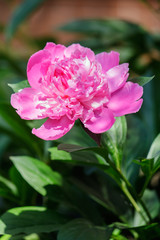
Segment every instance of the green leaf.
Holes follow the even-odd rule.
[[[79,20],[68,23],[60,28],[61,30],[73,32],[78,32],[83,33],[87,35],[100,36],[106,36],[112,39],[113,42],[115,37],[119,39],[126,37],[131,36],[138,32],[142,32],[142,29],[137,25],[126,21],[116,20],[111,20],[91,19],[86,19],[84,20]],[[114,33],[114,38],[113,36]]]
[[[80,122],[77,122],[69,132],[61,138],[61,143],[65,143],[68,142],[66,143],[71,144],[75,145],[73,144],[79,145],[85,147],[97,146],[97,145],[94,140],[90,137],[89,136],[84,130],[81,125]]]
[[[58,149],[63,150],[67,152],[69,152],[72,157],[73,160],[76,159],[80,161],[87,162],[96,163],[96,162],[100,164],[107,165],[108,165],[106,161],[107,159],[107,152],[105,148],[101,147],[82,147],[77,145],[69,144],[60,144],[59,146],[58,144]]]
[[[4,187],[0,187],[0,196],[5,199],[10,200],[8,201],[13,202],[17,204],[18,202],[19,204],[19,199],[15,196],[12,194],[10,190]]]
[[[62,144],[64,143],[58,145],[58,149],[61,150],[71,153],[72,152],[77,152],[77,151],[90,149],[92,148],[82,147],[78,145],[70,144]]]
[[[108,164],[106,162],[104,158],[105,154],[105,149],[102,149],[97,147],[93,147],[89,148],[71,144],[59,144],[57,149],[57,147],[50,148],[49,150],[51,153],[51,159],[63,162],[77,165],[88,166],[97,167],[101,169],[105,169],[108,168]],[[64,149],[62,150],[58,150],[59,149]]]
[[[112,177],[117,183],[121,177],[121,175],[113,168],[107,163],[110,162],[108,158],[108,153],[104,147],[82,147],[77,145],[69,144],[60,144],[57,148],[69,152],[71,157],[73,157],[69,160],[64,160],[64,162],[67,162],[73,164],[82,165],[86,165],[94,167],[96,167],[102,170]],[[53,159],[54,161],[54,157],[52,154]],[[52,151],[52,148],[49,150]],[[61,161],[63,161],[62,158]]]
[[[45,163],[33,158],[26,156],[19,156],[15,157],[10,157],[11,160],[24,179],[25,179],[27,183],[33,187],[36,191],[43,195],[45,195],[47,194],[46,187],[49,185],[60,185],[62,184],[62,180],[61,176],[58,172],[52,171],[52,169],[48,166]]]
[[[102,134],[102,137],[101,142],[102,146],[107,148],[108,151],[111,155],[114,161],[116,162],[117,166],[120,166],[122,158],[122,152],[124,144],[126,140],[126,136],[127,130],[126,120],[124,116],[120,117],[118,117],[115,122],[111,129]]]
[[[160,134],[158,134],[158,135],[153,142],[148,153],[147,158],[154,158],[160,155]]]
[[[71,160],[72,159],[70,153],[66,152],[62,150],[58,150],[57,147],[51,147],[53,148],[49,148],[48,150],[51,154],[51,159],[54,160]]]
[[[5,134],[0,134],[0,144],[1,142],[0,147],[0,163],[3,159],[3,155],[6,151],[9,146],[9,145],[11,141],[11,139],[9,138],[10,137]]]
[[[134,185],[136,182],[138,178],[139,174],[140,165],[139,165],[134,162],[133,163],[133,159],[138,159],[140,155],[141,156],[145,155],[147,150],[148,150],[149,145],[147,136],[148,133],[146,128],[145,127],[143,122],[138,117],[129,115],[128,117],[127,115],[127,127],[128,125],[127,137],[123,151],[124,157],[122,161],[122,168],[125,175],[128,180]]]
[[[159,215],[160,211],[160,204],[159,199],[157,195],[156,191],[147,189],[144,193],[143,197],[142,198],[142,199],[148,210],[152,218],[153,219]],[[136,226],[141,226],[146,224],[144,220],[141,215],[138,214],[138,212],[135,212],[134,220],[133,225]],[[142,212],[146,219],[147,219],[146,213],[145,213],[143,209],[141,209]],[[141,207],[140,204],[139,207]]]
[[[27,236],[24,237],[24,240],[40,240],[39,236],[37,234],[33,233],[34,234],[31,234]]]
[[[40,207],[30,206],[28,207],[22,207],[14,208],[9,210],[1,216],[0,221],[0,234],[9,234],[13,235],[23,233],[29,234],[33,233],[48,232],[57,231],[60,227],[62,222],[63,223],[64,222],[59,215],[51,210],[48,210],[44,207]]]
[[[12,166],[9,170],[9,177],[11,180],[15,185],[18,191],[18,204],[25,206],[26,205],[33,205],[31,204],[35,203],[35,195],[36,197],[37,193],[24,179],[15,167],[13,164]]]
[[[25,81],[21,81],[17,83],[12,84],[8,84],[8,86],[12,88],[12,89],[15,93],[25,88],[30,88],[30,86],[28,80],[23,80]]]
[[[21,239],[26,240],[40,240],[39,236],[37,235],[39,234],[34,233],[32,234],[27,235],[25,234],[20,234],[11,236],[11,234],[9,240],[23,240]]]
[[[160,167],[160,157],[154,159],[153,173],[155,173]]]
[[[19,142],[24,144],[30,151],[35,153],[36,152],[40,157],[41,153],[41,148],[39,144],[40,143],[39,141],[35,141],[36,137],[32,134],[31,133],[30,128],[26,126],[24,120],[20,119],[20,118],[13,108],[12,108],[10,104],[0,102],[0,130],[8,133],[9,134],[13,135],[18,138]]]
[[[59,144],[58,147],[59,150],[63,150],[70,153],[77,153],[85,151],[89,151],[93,153],[95,153],[104,158],[105,160],[106,156],[106,149],[102,147],[84,147],[76,145],[70,144]]]
[[[141,161],[135,160],[134,162],[140,165],[143,172],[148,178],[150,178],[152,174],[153,166],[154,159],[153,158],[151,159],[145,159],[139,160]]]
[[[160,239],[160,223],[153,223],[151,224],[145,225],[141,227],[137,227],[133,228],[132,229],[138,233],[141,240],[156,240]]]
[[[68,223],[61,228],[58,234],[57,240],[97,240],[109,240],[113,230],[113,228],[108,228],[110,227],[103,228],[92,225],[91,223],[84,219],[77,219]]]
[[[18,195],[18,191],[16,186],[10,181],[2,176],[0,176],[0,183],[3,183],[6,188],[9,189],[12,194],[17,196]]]
[[[154,76],[150,77],[135,77],[128,80],[132,82],[134,83],[137,83],[141,86],[143,86],[150,82],[154,77]]]
[[[6,29],[6,36],[8,40],[12,37],[15,32],[20,24],[28,17],[28,15],[32,13],[44,0],[33,0],[35,1],[29,0],[24,0],[17,8],[14,12]]]
[[[153,142],[148,153],[147,158],[154,158],[153,169],[153,173],[155,173],[160,167],[160,134],[158,134],[158,135]]]
[[[8,235],[5,234],[4,236],[0,237],[0,240],[7,240],[11,239],[11,235],[6,234]]]

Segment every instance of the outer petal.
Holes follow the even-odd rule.
[[[34,89],[30,88],[24,88],[24,89],[17,93],[11,95],[11,104],[16,110],[17,108],[17,113],[19,114],[22,119],[30,120],[37,119],[41,119],[46,117],[48,117],[43,114],[42,116],[42,110],[38,108],[36,108],[39,103],[38,95],[38,91]]]
[[[90,61],[94,61],[95,60],[95,56],[94,52],[90,49],[86,47],[84,47],[79,44],[72,44],[72,45],[66,48],[65,52],[65,56],[68,58],[72,57],[77,58],[83,58],[87,57]]]
[[[36,136],[45,140],[55,140],[63,136],[73,127],[74,123],[74,121],[72,121],[65,116],[64,116],[59,119],[51,119],[49,118],[40,128],[36,129],[34,128],[32,131],[32,133],[36,135]]]
[[[111,93],[117,90],[118,89],[125,83],[127,79],[129,74],[128,73],[129,69],[128,67],[128,63],[124,63],[124,64],[119,65],[112,68],[108,71],[107,71],[106,75],[108,83],[109,91]]]
[[[28,62],[27,69],[27,74],[28,80],[31,86],[31,87],[36,88],[34,89],[40,88],[41,81],[43,77],[44,72],[43,65],[47,65],[45,64],[49,61],[50,63],[51,56],[49,52],[44,50],[40,50],[31,56]]]
[[[106,131],[110,129],[114,123],[115,121],[114,117],[111,111],[107,108],[103,108],[102,110],[96,110],[94,113],[94,117],[93,117],[89,120],[84,123],[84,126],[90,130],[91,132],[96,133],[101,133]]]
[[[117,52],[112,51],[109,53],[103,52],[96,55],[96,60],[101,64],[102,68],[102,69],[104,73],[115,66],[117,66],[119,63],[119,53]]]
[[[111,95],[111,98],[108,104],[108,108],[112,111],[115,117],[121,116],[123,115],[138,112],[142,104],[143,100],[141,99],[140,99],[143,93],[143,88],[137,84],[136,83],[128,82],[124,85],[124,86],[115,92]]]

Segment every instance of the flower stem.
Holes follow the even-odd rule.
[[[147,223],[147,221],[141,210],[141,209],[138,205],[137,203],[128,190],[125,182],[123,181],[122,180],[121,187],[121,188],[124,193],[129,200],[132,204],[136,211],[139,213],[146,223]]]
[[[142,217],[146,223],[148,222],[141,209],[138,205],[136,201],[137,199],[141,205],[141,206],[146,214],[150,222],[152,219],[148,210],[143,201],[138,196],[130,182],[129,182],[123,174],[120,168],[113,163],[112,161],[107,158],[107,162],[109,163],[112,168],[114,168],[121,177],[122,181],[117,181],[117,183],[120,187],[121,189],[124,193],[135,209]],[[130,188],[130,192],[129,190]]]

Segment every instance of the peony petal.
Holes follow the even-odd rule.
[[[52,58],[52,62],[56,59],[61,60],[59,59],[63,59],[64,55],[64,52],[66,48],[64,45],[59,44],[57,45],[51,42],[48,42],[45,47],[44,50],[50,51],[48,52],[50,53]]]
[[[64,50],[67,48],[64,46],[59,44],[57,45],[53,43],[47,43],[44,49],[40,51],[39,51],[31,56],[28,62],[27,68],[27,72],[28,80],[31,86],[32,87],[38,89],[36,88],[40,88],[41,81],[44,76],[46,75],[49,65],[53,64],[55,60],[57,60],[62,59],[64,55]]]
[[[84,126],[90,130],[91,132],[96,133],[101,133],[106,131],[110,129],[114,123],[115,121],[114,117],[111,111],[107,108],[103,108],[101,111],[99,110],[94,111],[94,117],[93,117],[89,120],[84,123]]]
[[[143,88],[137,84],[136,83],[128,82],[124,85],[124,86],[115,92],[111,95],[111,98],[108,104],[108,108],[112,111],[115,117],[121,116],[123,115],[138,112],[142,104],[143,100],[141,99],[140,99],[143,93]]]
[[[128,67],[128,63],[125,63],[114,67],[108,71],[107,71],[106,75],[108,83],[109,91],[111,93],[112,93],[117,90],[125,83],[127,79],[129,74],[128,73],[129,69]]]
[[[66,48],[65,52],[65,56],[68,58],[72,57],[77,58],[83,58],[87,57],[90,61],[94,61],[95,60],[95,56],[94,52],[90,49],[86,47],[83,47],[79,44],[72,44],[72,45]]]
[[[28,62],[27,69],[27,74],[28,80],[31,86],[31,87],[36,88],[34,89],[40,88],[42,77],[43,79],[44,69],[42,67],[44,64],[45,66],[47,62],[50,62],[51,56],[49,52],[50,51],[41,50],[31,56]]]
[[[102,70],[104,73],[110,69],[118,65],[119,63],[119,53],[117,52],[112,51],[109,53],[103,52],[96,55],[96,60],[101,64],[102,68]]]
[[[73,127],[74,123],[74,121],[72,121],[65,116],[64,116],[59,119],[51,119],[49,118],[40,128],[36,129],[34,128],[32,131],[32,133],[36,135],[38,137],[45,140],[55,140],[63,136]]]
[[[46,117],[48,117],[43,114],[42,115],[42,110],[38,108],[36,108],[39,103],[38,94],[37,90],[36,90],[32,88],[24,88],[24,89],[17,93],[11,95],[11,104],[16,110],[17,108],[17,113],[19,114],[22,119],[30,120],[37,119],[41,119]]]

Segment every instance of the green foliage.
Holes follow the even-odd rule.
[[[57,239],[60,240],[69,240],[67,239],[74,240],[86,240],[90,239],[95,240],[97,239],[102,240],[109,240],[113,230],[113,228],[105,228],[94,226],[89,222],[84,219],[77,219],[73,221],[68,223],[61,228]]]
[[[159,215],[160,211],[160,204],[159,199],[156,192],[152,190],[152,191],[147,189],[144,193],[144,194],[142,198],[143,201],[147,209],[151,215],[151,218],[154,219]],[[145,222],[143,218],[135,212],[135,215],[133,221],[133,225],[136,226],[144,226],[145,224]],[[145,217],[147,217],[145,211],[143,211],[143,215],[144,213]]]
[[[28,15],[32,13],[32,11],[36,9],[44,0],[33,0],[35,1],[29,0],[24,0],[20,6],[18,7],[17,8],[14,13],[6,29],[6,36],[8,40],[12,37],[15,32],[20,24],[28,17]]]
[[[20,119],[10,105],[9,100],[11,89],[15,92],[30,86],[26,78],[26,59],[18,59],[16,49],[16,55],[8,47],[8,52],[0,50],[0,144],[0,209],[1,213],[0,228],[1,240],[49,240],[53,239],[64,240],[90,240],[99,239],[110,240],[143,239],[154,240],[160,238],[160,207],[159,184],[160,154],[160,109],[159,80],[160,76],[159,65],[159,59],[154,56],[155,52],[159,57],[160,45],[160,37],[149,33],[140,26],[126,21],[86,19],[73,22],[61,27],[61,30],[82,34],[81,44],[92,49],[96,53],[113,50],[118,51],[122,62],[129,62],[131,75],[129,81],[135,82],[144,87],[144,101],[142,109],[138,115],[117,118],[113,127],[108,131],[102,134],[100,143],[100,135],[93,135],[81,126],[80,122],[76,122],[74,128],[58,141],[50,142],[40,140],[31,134],[31,128],[40,126],[45,120],[25,121]],[[21,3],[13,15],[6,29],[6,35],[8,40],[12,38],[19,26],[44,0],[34,1],[29,0]],[[44,47],[44,42],[49,38],[45,37],[35,39],[25,36],[25,42],[31,49]],[[6,86],[9,81],[10,88]],[[0,31],[4,30],[3,25]]]
[[[22,81],[21,81],[17,83],[12,84],[8,84],[9,88],[10,86],[14,92],[17,92],[24,88],[26,88],[30,87],[29,82],[26,80]]]
[[[111,156],[116,163],[119,168],[122,160],[122,153],[124,145],[126,138],[127,129],[125,117],[124,116],[122,117],[117,118],[115,123],[111,129],[106,132],[102,134],[102,138],[101,143],[102,141],[102,146],[106,147],[111,155]]]
[[[13,162],[15,166],[22,176],[28,183],[30,185],[38,192],[43,195],[46,195],[46,191],[45,187],[46,187],[49,185],[61,185],[62,183],[62,179],[59,173],[51,170],[51,168],[44,163],[40,161],[27,156],[20,156],[16,157],[10,157],[11,161]]]
[[[150,82],[154,77],[155,76],[150,77],[136,77],[128,80],[135,83],[137,83],[141,86],[143,86]]]
[[[63,223],[64,222],[59,215],[44,207],[36,207],[31,206],[27,207],[23,207],[15,208],[9,210],[4,214],[2,216],[0,222],[0,234],[7,234],[14,235],[22,233],[30,234],[31,233],[49,232],[56,231],[60,228],[62,222]]]
[[[2,132],[13,135],[16,137],[18,141],[21,141],[24,145],[28,147],[31,152],[35,152],[34,151],[40,156],[40,148],[39,150],[40,145],[34,140],[36,139],[31,133],[30,129],[25,125],[24,126],[23,120],[19,118],[19,117],[9,103],[0,102],[0,128]]]

